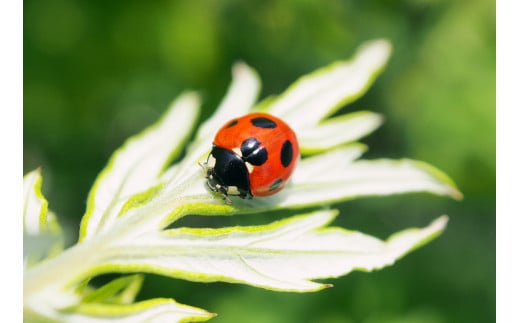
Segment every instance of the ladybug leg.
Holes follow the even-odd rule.
[[[206,178],[207,178],[207,162],[200,162],[199,160],[198,164],[202,169]]]
[[[227,204],[231,204],[231,201],[228,195],[228,187],[224,185],[214,183],[210,181],[208,181],[206,182],[209,189],[214,192],[221,194],[226,203]],[[207,178],[210,179],[212,179],[212,174],[208,174]]]
[[[213,190],[221,194],[224,200],[228,205],[232,204],[232,203],[228,195],[228,188],[225,186],[218,185],[217,184],[216,189],[212,189]],[[209,188],[211,189],[211,187]]]
[[[225,195],[224,193],[223,198],[226,203],[226,204],[231,205],[232,203],[230,199],[226,193]]]

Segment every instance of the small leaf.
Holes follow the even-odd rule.
[[[24,207],[23,212],[24,226],[24,230],[27,234],[34,235],[38,235],[47,230],[47,214],[48,202],[43,196],[41,192],[42,178],[40,169],[37,169],[25,175],[23,181]]]
[[[284,197],[279,199],[279,206],[292,207],[298,206],[313,205],[320,203],[352,199],[367,196],[376,196],[417,192],[428,192],[440,195],[446,195],[460,200],[462,196],[452,181],[443,173],[439,170],[422,162],[404,159],[400,160],[361,160],[349,163],[342,158],[331,158],[332,152],[303,160],[294,176],[291,184],[284,193]]]
[[[360,111],[358,112],[350,113],[340,117],[329,119],[313,127],[309,127],[301,130],[298,134],[298,138],[302,153],[307,154],[314,154],[318,152],[323,152],[347,143],[355,141],[372,132],[382,124],[382,117],[378,114],[367,111]]]
[[[96,289],[88,293],[82,300],[84,303],[101,302],[115,304],[128,304],[132,303],[141,287],[144,277],[141,275],[132,275],[130,276],[121,277],[113,280],[103,286]]]
[[[24,230],[24,242],[23,247],[25,267],[29,267],[43,258],[55,256],[63,250],[63,240],[62,231],[54,213],[48,210],[48,203],[41,191],[42,179],[41,170],[37,169],[25,175],[23,180],[24,198],[23,216]]]
[[[216,315],[195,307],[188,306],[180,304],[170,299],[157,298],[157,299],[148,300],[135,303],[122,305],[118,304],[90,303],[84,303],[56,313],[55,319],[64,322],[83,322],[87,323],[91,322],[95,323],[108,322],[120,323],[131,322],[197,322],[206,321]]]
[[[221,127],[225,122],[248,113],[255,103],[260,87],[260,82],[257,74],[252,68],[243,63],[237,63],[233,66],[232,73],[232,82],[223,100],[212,116],[201,125],[197,134],[197,139],[206,139],[209,137],[213,138],[217,129]]]
[[[369,271],[389,265],[427,240],[436,236],[445,228],[447,217],[440,218],[424,229],[410,229],[394,235],[386,242],[364,234],[337,228],[321,228],[334,219],[337,213],[333,210],[316,212],[279,221],[268,225],[214,229],[202,229],[182,228],[169,230],[163,233],[152,232],[144,234],[130,242],[111,248],[107,263],[122,271],[141,271],[150,272],[203,282],[222,281],[247,284],[274,290],[303,292],[319,290],[329,285],[312,282],[312,279],[335,277],[346,274],[355,269]]]
[[[80,241],[87,239],[100,232],[109,229],[120,213],[122,207],[133,195],[146,191],[151,192],[150,188],[158,184],[158,177],[170,160],[182,151],[182,144],[190,133],[199,109],[199,97],[193,93],[186,93],[175,100],[168,111],[159,122],[126,141],[126,143],[114,153],[106,167],[98,177],[89,196],[86,214],[83,218],[80,229]]]
[[[366,91],[383,68],[388,60],[391,50],[391,44],[384,39],[368,42],[361,46],[352,60],[334,63],[318,70],[301,78],[292,85],[279,97],[274,100],[270,99],[270,103],[261,106],[269,112],[283,119],[291,125],[297,134],[312,126],[317,124],[324,118],[329,116],[342,106],[354,101]]]

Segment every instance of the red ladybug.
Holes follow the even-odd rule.
[[[222,193],[227,200],[227,195],[237,195],[243,198],[251,198],[255,196],[267,196],[277,193],[285,186],[300,156],[298,142],[294,131],[283,121],[271,115],[263,113],[252,113],[229,121],[219,129],[214,139],[212,149],[204,166],[206,172],[207,184],[211,190]]]

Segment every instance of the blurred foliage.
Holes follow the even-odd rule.
[[[368,109],[385,114],[386,124],[364,141],[371,147],[368,157],[408,157],[426,161],[447,172],[465,194],[465,200],[458,202],[420,194],[359,200],[341,204],[342,214],[335,224],[384,237],[392,232],[412,225],[421,227],[443,212],[451,216],[448,230],[441,238],[391,267],[373,274],[355,273],[339,279],[329,279],[336,287],[318,293],[306,294],[277,293],[244,286],[225,284],[198,284],[153,276],[147,277],[141,297],[166,296],[219,313],[214,322],[432,322],[492,322],[495,316],[495,3],[487,0],[461,1],[436,0],[372,1],[325,0],[251,1],[226,0],[222,1],[144,1],[24,0],[24,172],[43,166],[45,193],[60,222],[69,229],[69,244],[74,243],[89,188],[111,154],[125,139],[153,122],[174,97],[186,89],[198,89],[205,97],[201,119],[209,116],[223,96],[230,80],[230,67],[238,60],[245,61],[259,72],[263,83],[262,97],[280,92],[298,77],[335,60],[348,58],[362,41],[382,37],[390,39],[394,46],[394,53],[387,69],[364,97],[341,111]],[[208,225],[237,224],[240,219],[201,219]],[[273,220],[277,215],[257,215],[255,222]]]

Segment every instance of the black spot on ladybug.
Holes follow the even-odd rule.
[[[236,119],[232,120],[224,127],[226,128],[230,128],[238,124],[238,120]]]
[[[263,117],[255,117],[257,118],[253,118],[250,120],[252,124],[256,127],[263,128],[276,128],[277,126],[277,125],[273,120]]]
[[[241,145],[240,149],[242,153],[242,159],[247,162],[255,166],[259,166],[265,163],[268,159],[268,155],[267,151],[256,138],[252,137],[243,141]]]
[[[281,162],[284,167],[288,167],[291,163],[293,159],[293,148],[292,143],[288,140],[286,140],[283,144],[281,150],[281,155],[280,153],[281,158]]]
[[[275,190],[280,187],[280,186],[283,182],[284,181],[280,178],[279,178],[271,184],[269,188],[269,191],[271,191]]]

